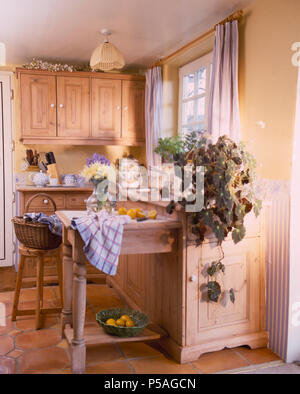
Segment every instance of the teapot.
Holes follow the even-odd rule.
[[[49,177],[42,171],[39,171],[41,172],[35,174],[33,177],[33,181],[35,185],[35,186],[39,187],[43,187],[47,185],[49,181]]]

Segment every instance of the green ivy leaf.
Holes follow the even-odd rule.
[[[207,270],[208,275],[211,276],[212,276],[218,272],[221,271],[224,273],[225,271],[225,265],[220,261],[213,261],[210,266]]]
[[[230,297],[231,302],[234,304],[235,300],[235,295],[234,290],[232,287],[229,291]]]
[[[201,218],[204,224],[205,224],[210,227],[212,227],[213,223],[213,214],[211,210],[203,210],[201,213]]]
[[[244,237],[246,233],[246,230],[244,226],[242,225],[237,228],[233,230],[232,234],[232,238],[235,244],[241,241]]]
[[[213,276],[216,272],[216,264],[217,264],[216,262],[212,262],[210,266],[207,270],[207,274],[210,276]]]
[[[243,220],[245,213],[244,207],[241,205],[236,205],[235,209],[235,213],[238,219],[241,221]]]
[[[214,302],[218,302],[219,297],[221,293],[221,288],[218,282],[214,281],[209,281],[207,285],[208,289],[208,296],[209,300],[210,300]]]
[[[229,211],[226,211],[225,215],[225,219],[228,226],[232,221],[233,219],[233,215],[231,210],[227,210]]]
[[[217,221],[214,221],[212,226],[211,226],[214,233],[216,237],[219,241],[223,241],[225,237],[223,227],[224,226]]]

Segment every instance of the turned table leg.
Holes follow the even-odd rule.
[[[61,318],[61,323],[62,335],[64,338],[64,330],[66,325],[72,326],[72,297],[73,275],[73,270],[72,249],[72,245],[64,243],[63,248],[63,298],[63,306]]]
[[[82,251],[83,243],[77,231],[74,235],[75,241],[73,244],[73,262],[74,260],[73,269],[73,328],[72,351],[72,373],[82,373],[85,371],[86,357],[86,347],[84,337],[85,311],[86,311],[86,261]]]
[[[72,373],[83,373],[85,369],[86,352],[86,348],[84,338],[85,308],[86,309],[86,263],[75,262],[74,265],[73,292],[74,290],[73,307],[73,334],[74,336],[72,340]]]

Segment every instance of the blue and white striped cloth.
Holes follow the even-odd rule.
[[[123,233],[123,225],[130,222],[131,218],[126,215],[111,215],[105,210],[103,210],[98,213],[90,213],[87,215],[77,218],[73,218],[71,222],[71,226],[73,229],[77,229],[81,237],[85,244],[83,250],[90,263],[98,269],[109,275],[116,275],[122,243]]]

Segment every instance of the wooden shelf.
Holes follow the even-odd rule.
[[[140,342],[156,340],[161,338],[164,336],[168,336],[166,332],[158,326],[150,325],[141,332],[138,336],[134,337],[120,337],[106,334],[101,326],[95,323],[91,323],[86,325],[84,331],[84,337],[86,345],[93,345],[109,343],[132,342]],[[71,344],[73,337],[73,329],[68,327],[64,331],[65,336],[69,344]]]

